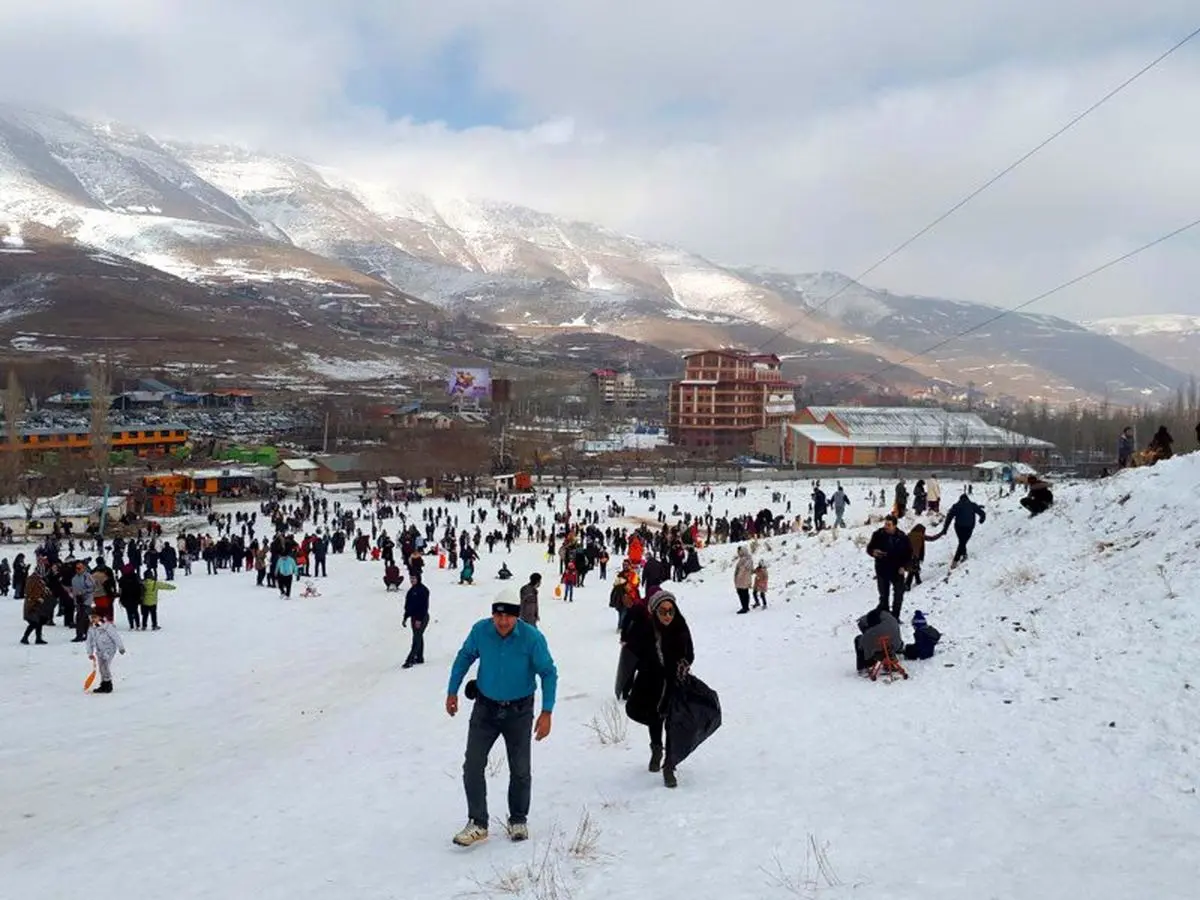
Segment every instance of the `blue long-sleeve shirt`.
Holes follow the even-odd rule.
[[[557,685],[557,670],[543,633],[535,627],[519,620],[508,637],[502,637],[490,618],[478,621],[471,629],[453,663],[449,681],[448,695],[456,695],[472,664],[479,659],[477,683],[480,694],[492,700],[503,702],[516,700],[533,695],[536,689],[535,676],[540,677],[542,690],[542,711],[551,712],[555,704]]]

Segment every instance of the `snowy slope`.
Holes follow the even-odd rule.
[[[448,843],[463,818],[460,765],[466,725],[441,711],[449,662],[469,624],[487,611],[499,560],[485,553],[479,586],[459,587],[447,571],[428,571],[435,606],[424,668],[399,671],[406,643],[396,596],[383,593],[378,567],[334,555],[321,599],[283,601],[248,576],[195,574],[162,599],[163,632],[126,635],[131,652],[117,661],[117,693],[105,699],[79,692],[87,663],[59,628],[48,633],[52,646],[0,648],[0,715],[10,736],[0,747],[0,875],[12,896],[125,898],[132,889],[147,897],[367,898],[544,897],[730,900],[797,897],[1008,898],[1083,896],[1100,900],[1191,898],[1200,861],[1197,782],[1200,712],[1193,661],[1200,616],[1189,592],[1200,566],[1200,454],[1096,483],[1057,487],[1058,506],[1039,520],[976,489],[991,514],[976,534],[969,563],[943,582],[951,542],[930,544],[924,584],[910,598],[946,636],[935,660],[910,664],[911,681],[874,685],[853,675],[853,619],[875,603],[861,525],[835,536],[775,538],[754,548],[772,566],[771,606],[735,617],[729,545],[704,550],[701,578],[677,591],[697,643],[696,673],[721,692],[725,726],[680,769],[680,789],[670,792],[646,770],[645,732],[631,726],[624,741],[604,745],[591,727],[608,707],[616,649],[606,584],[588,584],[570,606],[542,594],[543,623],[562,676],[553,735],[534,749],[533,843],[517,847],[498,838],[465,854]],[[803,509],[801,483],[754,486],[736,501],[718,485],[713,511],[755,511],[781,488]],[[78,848],[118,836],[143,862],[99,867],[88,853],[46,853],[47,845]],[[575,493],[576,510],[614,495],[636,515],[654,514],[624,486]],[[540,547],[521,544],[508,561],[516,573],[547,569]],[[490,781],[494,815],[503,815],[504,766],[498,749]],[[848,483],[855,523],[874,510],[863,495],[877,483]],[[658,504],[702,509],[690,490],[661,487]],[[572,853],[571,843],[585,810],[596,832]],[[19,618],[16,601],[5,599],[10,624]]]

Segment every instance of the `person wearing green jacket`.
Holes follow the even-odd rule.
[[[152,623],[152,630],[159,630],[157,613],[158,597],[158,591],[163,590],[173,591],[177,588],[175,584],[168,582],[159,582],[154,569],[147,569],[144,573],[141,609],[141,630],[146,630],[148,623]]]

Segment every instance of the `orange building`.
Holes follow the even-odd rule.
[[[116,426],[112,429],[110,447],[113,452],[131,450],[139,456],[159,456],[177,447],[187,445],[191,432],[186,426],[174,424]],[[72,428],[42,427],[21,428],[19,448],[22,452],[37,453],[72,451],[87,452],[91,450],[90,432],[86,426]],[[14,445],[4,436],[3,449],[13,449]]]
[[[751,354],[739,351],[722,349],[697,352],[686,357],[684,378],[670,386],[667,423],[669,441],[688,448],[714,447],[729,450],[750,449],[756,431],[787,420],[795,414],[794,384],[784,379],[779,358],[772,354]]]

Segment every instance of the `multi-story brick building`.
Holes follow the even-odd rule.
[[[772,354],[753,354],[732,350],[706,350],[686,356],[684,379],[671,385],[668,404],[668,434],[672,443],[689,448],[720,448],[724,450],[749,450],[756,431],[786,420],[795,414],[794,385],[783,378],[780,359]]]

